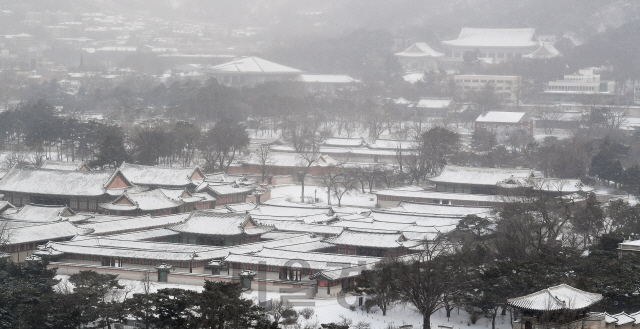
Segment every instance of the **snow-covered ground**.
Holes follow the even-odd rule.
[[[301,192],[301,185],[282,185],[274,187],[271,192],[271,199],[265,203],[278,204],[292,204],[300,202]],[[374,208],[376,203],[376,197],[374,194],[366,193],[363,194],[361,190],[348,191],[344,196],[341,203],[342,206],[348,206],[370,208]],[[305,186],[305,198],[310,197],[316,197],[321,200],[317,205],[327,205],[327,190],[325,187],[317,186]],[[332,204],[337,206],[338,201],[332,193]]]

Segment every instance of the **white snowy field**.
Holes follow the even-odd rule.
[[[386,329],[390,323],[394,326],[411,325],[417,329],[422,327],[422,316],[416,312],[412,306],[404,305],[397,305],[388,311],[387,315],[383,316],[381,312],[367,313],[358,308],[354,311],[349,309],[349,305],[357,305],[357,296],[348,296],[335,299],[288,299],[298,311],[309,306],[314,310],[314,314],[308,321],[300,315],[298,323],[304,327],[307,324],[317,324],[318,329],[320,323],[341,322],[342,318],[351,319],[354,325],[361,321],[369,323],[372,329]],[[491,319],[481,318],[474,324],[470,323],[468,314],[462,310],[456,309],[452,311],[451,318],[447,319],[445,311],[441,310],[431,316],[431,328],[436,329],[440,326],[446,326],[455,329],[467,328],[472,329],[491,328]],[[257,303],[268,300],[277,299],[284,295],[273,292],[248,291],[243,294],[245,298],[250,299]],[[167,288],[178,288],[197,291],[202,291],[203,286],[151,282],[151,292],[155,292],[160,289]],[[139,293],[143,291],[141,282],[133,280],[119,280],[121,285],[124,285],[129,297],[135,293]],[[509,322],[510,318],[508,312],[506,316],[497,316],[496,323],[496,329],[507,329],[511,327]],[[58,287],[68,287],[68,276],[59,274],[56,278],[61,280]]]
[[[282,185],[273,187],[271,191],[271,199],[265,203],[280,204],[291,204],[300,203],[301,191],[301,185]],[[342,199],[341,206],[347,206],[369,208],[374,208],[376,203],[376,197],[374,194],[364,193],[360,190],[353,190],[346,193]],[[309,197],[313,198],[317,196],[321,201],[316,205],[327,205],[327,189],[323,186],[305,186],[305,199]],[[331,202],[333,206],[338,206],[338,199],[332,194]]]

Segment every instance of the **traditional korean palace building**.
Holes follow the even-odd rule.
[[[77,226],[68,221],[62,221],[46,223],[42,223],[18,220],[1,220],[0,223],[4,229],[3,236],[4,241],[3,251],[11,255],[11,259],[15,262],[23,262],[27,256],[31,256],[38,246],[53,241],[66,241],[78,235],[91,233],[91,229],[85,229]]]
[[[408,156],[414,154],[416,147],[414,141],[390,140],[377,140],[372,143],[366,143],[360,138],[329,138],[320,146],[319,151],[326,163],[330,165],[336,165],[339,161],[345,163],[352,163],[360,165],[369,164],[397,164],[399,156]],[[271,148],[273,152],[273,162],[278,165],[269,166],[269,173],[272,175],[291,175],[299,170],[299,166],[303,163],[292,146],[274,145]],[[240,165],[253,163],[255,167],[250,170],[245,168],[252,167],[246,165],[242,168],[238,167],[234,168],[234,173],[253,173],[258,174],[257,169],[261,169],[260,162],[256,159],[251,159],[239,161]],[[327,170],[321,162],[312,166],[313,175],[320,175]]]
[[[424,42],[418,42],[413,44],[408,49],[394,54],[406,72],[419,71],[419,72],[438,71],[438,59],[444,56],[445,54],[435,51]]]
[[[462,61],[465,53],[479,50],[479,57],[483,59],[490,59],[491,61],[498,62],[522,57],[535,51],[541,46],[536,36],[535,29],[531,28],[511,29],[501,29],[469,28],[464,27],[461,31],[457,39],[453,40],[442,41],[442,45],[446,50],[446,56]]]
[[[326,242],[335,245],[335,253],[349,255],[357,255],[381,257],[396,257],[419,251],[422,244],[420,241],[411,241],[400,232],[360,230],[349,228],[345,228],[339,235],[325,240]]]
[[[446,190],[442,191],[437,189],[427,189],[417,186],[408,186],[402,187],[375,191],[377,198],[377,204],[384,208],[397,206],[402,202],[411,202],[458,206],[489,207],[505,201],[495,195],[483,194],[473,194],[469,192],[465,193],[461,192],[450,192]]]
[[[420,117],[437,117],[442,118],[447,117],[449,113],[455,109],[455,103],[452,99],[448,98],[421,98],[413,107],[416,115]]]
[[[122,173],[132,184],[149,188],[185,189],[192,189],[203,181],[205,176],[198,167],[192,168],[178,168],[138,165],[124,163],[119,168]]]
[[[37,223],[47,223],[63,221],[68,221],[72,223],[81,223],[86,221],[93,217],[92,215],[84,214],[78,214],[67,206],[47,205],[42,205],[28,204],[20,208],[14,208],[14,207],[3,209],[0,206],[0,219],[16,220]]]
[[[190,212],[196,209],[206,209],[213,208],[210,201],[200,196],[194,196],[186,189],[179,190],[159,189],[134,193],[125,192],[114,200],[108,203],[99,204],[100,212],[113,215],[132,216],[152,215],[157,216],[173,214],[177,213]]]
[[[106,202],[121,194],[127,189],[134,185],[118,170],[114,171],[78,171],[37,169],[15,166],[0,180],[0,194],[4,194],[4,200],[16,206],[22,206],[28,203],[51,205],[67,205],[73,210],[96,212],[98,208],[98,204]]]
[[[303,71],[265,60],[261,58],[252,56],[238,58],[230,62],[217,65],[205,70],[205,72],[209,77],[214,78],[221,84],[236,87],[251,86],[269,81],[284,81],[297,79]]]
[[[500,141],[505,140],[513,131],[520,130],[524,130],[531,136],[533,136],[533,121],[527,113],[523,112],[508,112],[490,111],[481,113],[475,121],[475,130],[483,130],[495,133]]]
[[[265,164],[267,173],[273,176],[294,175],[301,171],[302,169],[307,167],[307,162],[300,154],[294,153],[296,151],[291,149],[292,153],[280,153],[271,155],[274,159]],[[251,156],[243,160],[239,160],[237,164],[229,167],[229,173],[234,174],[262,175],[262,164],[259,158],[254,153]],[[338,161],[327,155],[319,155],[316,161],[312,163],[308,170],[308,175],[313,176],[326,175],[332,168],[332,166],[338,165]],[[285,149],[281,147],[276,150]]]
[[[274,230],[274,227],[261,225],[255,222],[249,214],[223,213],[202,210],[192,212],[185,222],[169,228],[179,233],[181,243],[218,246],[227,246],[258,242],[261,234]]]
[[[215,201],[215,205],[221,205],[243,203],[253,196],[253,200],[257,200],[254,194],[257,189],[253,186],[242,186],[234,182],[232,183],[224,183],[224,184],[209,182],[205,181],[198,185],[194,194],[196,196],[207,196]],[[271,194],[263,197],[262,200],[267,200]],[[209,209],[207,208],[199,208],[202,209]],[[213,206],[209,207],[213,209]]]
[[[498,195],[498,183],[511,179],[526,179],[533,176],[534,172],[529,169],[484,168],[476,167],[446,166],[438,176],[429,178],[429,181],[436,185],[435,192],[458,193],[473,194],[494,195]]]
[[[562,329],[604,329],[606,325],[605,322],[605,315],[602,313],[589,313],[589,309],[602,299],[602,295],[583,291],[565,284],[557,285],[528,295],[507,300],[507,304],[515,308],[518,312],[513,324],[514,329],[539,329],[552,327]]]
[[[49,266],[58,268],[58,273],[65,274],[76,273],[81,270],[91,269],[107,273],[115,273],[124,279],[139,279],[141,273],[157,270],[158,276],[152,275],[153,281],[195,284],[201,284],[202,280],[237,281],[238,275],[250,271],[254,274],[255,279],[251,286],[263,285],[269,291],[280,291],[281,288],[298,289],[311,297],[333,297],[341,295],[355,284],[355,279],[361,271],[381,260],[381,258],[330,254],[314,252],[323,238],[304,234],[285,238],[234,246],[215,246],[137,241],[122,239],[118,236],[104,237],[80,237],[64,242],[49,242],[35,253],[40,257],[48,257],[52,262]]]

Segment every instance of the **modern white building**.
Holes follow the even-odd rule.
[[[600,75],[594,73],[594,68],[580,69],[576,74],[564,75],[563,80],[550,81],[547,88],[546,93],[569,94],[613,94],[615,91],[615,82],[611,81],[601,80]]]
[[[514,92],[516,88],[520,85],[521,80],[520,76],[485,75],[455,75],[454,78],[457,88],[461,89],[465,93],[476,91],[480,91],[488,85],[493,86],[495,92],[505,101],[509,101],[514,102],[516,99]]]

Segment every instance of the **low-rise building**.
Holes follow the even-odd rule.
[[[482,75],[466,74],[464,75],[455,75],[454,78],[457,88],[466,95],[472,92],[479,92],[488,87],[492,88],[495,93],[504,101],[515,102],[517,89],[521,87],[521,76],[489,75]]]
[[[17,206],[22,206],[29,203],[51,205],[67,205],[75,211],[82,211],[97,212],[99,203],[109,202],[114,196],[120,195],[132,185],[119,170],[113,171],[78,171],[37,169],[15,166],[0,180],[0,193],[5,194],[5,200]]]
[[[448,98],[422,98],[413,107],[415,111],[417,116],[424,117],[438,117],[443,118],[448,116],[449,112],[455,110],[455,103],[452,99]]]
[[[265,60],[261,58],[253,56],[239,58],[233,61],[217,65],[207,69],[203,70],[209,77],[214,78],[221,84],[236,87],[251,86],[269,81],[284,81],[297,79],[299,75],[303,73],[303,71]]]
[[[604,94],[609,95],[614,94],[615,90],[615,82],[611,81],[601,80],[600,75],[595,73],[595,68],[587,68],[585,69],[581,69],[577,72],[573,74],[567,75],[561,80],[550,81],[545,91],[548,94],[584,95],[600,95]]]
[[[489,131],[494,133],[497,135],[498,141],[503,141],[511,135],[514,131],[523,130],[530,136],[533,136],[533,121],[527,113],[523,112],[506,112],[490,111],[481,113],[475,121],[475,129]]]

